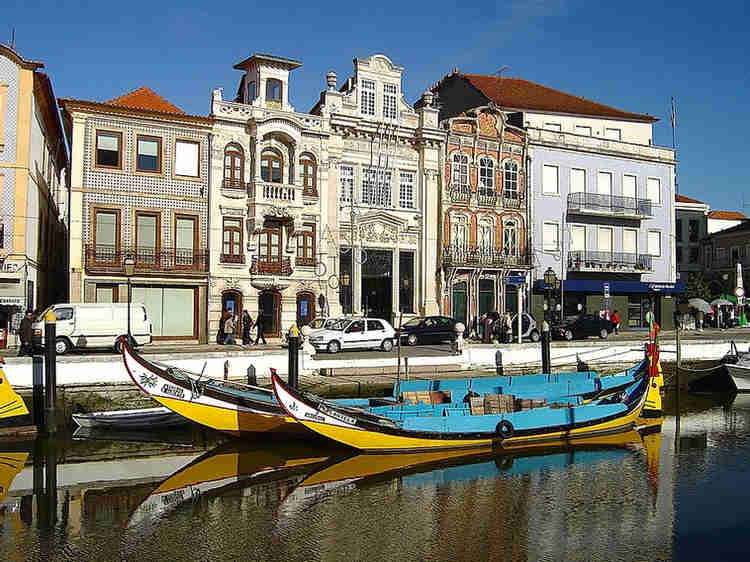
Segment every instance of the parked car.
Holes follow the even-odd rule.
[[[53,305],[44,310],[33,324],[33,346],[42,347],[44,343],[45,322],[44,318],[48,310],[54,311],[56,318],[56,333],[55,346],[57,355],[64,355],[73,349],[112,348],[119,353],[122,345],[120,337],[128,334],[128,303],[72,303]],[[141,345],[152,343],[152,326],[146,307],[139,303],[131,303],[131,334],[136,344]]]
[[[455,327],[456,323],[455,319],[443,316],[416,317],[401,325],[401,342],[410,345],[415,345],[423,343],[441,343],[445,341],[453,341],[456,337]]]
[[[396,333],[392,326],[385,320],[373,318],[348,318],[337,321],[329,328],[325,328],[310,336],[310,343],[318,350],[325,350],[331,353],[336,353],[341,350],[358,349],[381,349],[387,352],[391,351]]]
[[[534,342],[538,342],[540,339],[540,333],[537,327],[535,319],[527,313],[523,313],[521,319],[522,339],[529,339]],[[518,333],[518,315],[514,314],[511,321],[512,325],[512,332],[514,341],[517,341]]]
[[[560,324],[553,326],[551,330],[552,338],[570,340],[592,336],[598,336],[602,339],[606,339],[613,330],[613,326],[612,322],[594,315],[579,315]]]
[[[337,322],[345,318],[343,317],[319,317],[314,319],[304,327],[310,328],[309,336],[323,329],[327,329],[334,325]],[[288,346],[288,331],[282,331],[281,338],[281,346],[284,347]],[[300,328],[300,343],[304,342],[306,338],[302,330]]]

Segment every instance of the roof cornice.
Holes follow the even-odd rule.
[[[137,117],[157,118],[167,121],[183,122],[208,125],[213,124],[213,117],[187,114],[182,114],[137,108],[133,108],[92,101],[69,98],[58,98],[58,103],[62,109],[69,112],[77,110],[109,115],[116,114]]]

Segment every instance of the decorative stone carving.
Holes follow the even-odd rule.
[[[225,289],[234,289],[241,290],[241,280],[237,278],[229,277],[224,279],[224,283]]]
[[[483,112],[478,117],[478,121],[480,135],[496,137],[498,136],[498,130],[496,124],[496,117],[488,113]]]
[[[251,286],[259,291],[270,290],[275,290],[281,292],[287,289],[291,285],[291,281],[283,281],[270,278],[255,278],[250,281]]]
[[[359,233],[362,240],[366,242],[393,243],[398,243],[398,231],[397,227],[385,224],[381,222],[375,222],[360,226]]]
[[[473,133],[473,127],[468,123],[453,123],[451,129],[454,131],[466,133],[470,134]]]

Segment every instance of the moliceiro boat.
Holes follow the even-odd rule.
[[[10,384],[2,368],[0,366],[0,434],[4,429],[25,426],[31,426],[32,422],[28,409],[23,400],[15,391]],[[4,364],[4,360],[0,356],[0,364]]]
[[[510,405],[503,413],[485,413],[485,409],[472,411],[471,402],[434,404],[403,404],[366,410],[339,405],[310,394],[293,390],[276,375],[272,375],[273,388],[277,399],[287,413],[307,428],[325,437],[365,452],[393,452],[498,446],[502,447],[592,436],[631,430],[640,416],[652,385],[646,373],[649,362],[645,360],[638,365],[638,379],[623,390],[612,395],[581,404],[579,400],[545,402],[517,411],[515,398],[504,400],[499,394],[495,403]]]

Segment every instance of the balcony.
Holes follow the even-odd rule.
[[[652,260],[652,256],[643,254],[617,252],[599,251],[572,251],[568,253],[568,271],[593,272],[591,271],[599,272],[604,271],[626,273],[643,273],[653,271]]]
[[[265,258],[253,257],[250,272],[251,274],[264,275],[289,276],[293,271],[291,263],[291,259],[287,257],[274,260],[269,260]]]
[[[452,246],[443,248],[442,262],[444,266],[451,267],[476,268],[495,268],[518,267],[529,266],[531,262],[529,254],[512,254],[498,248],[494,248],[463,246]]]
[[[223,178],[222,184],[222,188],[227,189],[242,189],[247,190],[250,185],[248,182],[241,181],[233,178]]]
[[[605,194],[576,192],[568,194],[568,203],[567,207],[568,213],[638,219],[642,219],[654,216],[651,200],[645,199],[609,195]]]
[[[470,188],[465,185],[455,185],[450,187],[449,195],[451,202],[456,203],[470,203],[472,193]]]
[[[255,201],[259,203],[266,203],[276,205],[283,204],[302,205],[302,188],[291,184],[287,184],[268,182],[256,182],[254,190],[251,190],[251,197],[254,197]]]
[[[220,263],[231,264],[245,264],[246,260],[244,254],[226,254],[222,253],[220,256]]]
[[[208,272],[209,266],[209,252],[204,249],[183,249],[167,247],[162,247],[157,249],[147,248],[138,248],[124,249],[109,245],[99,245],[87,244],[84,248],[86,273],[93,274],[125,275],[123,262],[126,257],[134,256],[136,263],[136,275],[153,274],[174,276],[204,274]]]
[[[492,189],[480,188],[477,193],[477,202],[478,206],[487,207],[495,207],[498,198],[496,192]]]

